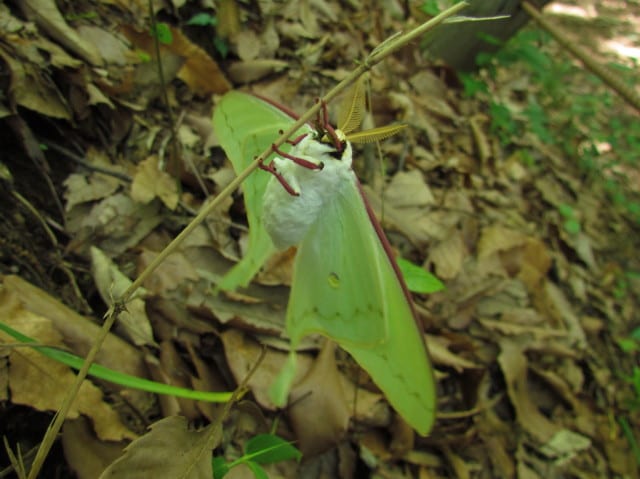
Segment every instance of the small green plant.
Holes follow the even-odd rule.
[[[475,60],[482,72],[478,74],[462,74],[461,78],[466,96],[486,99],[491,117],[491,131],[506,146],[514,144],[514,139],[528,134],[547,144],[557,145],[570,161],[576,161],[588,181],[597,182],[604,181],[604,186],[611,202],[640,224],[640,201],[628,193],[628,166],[635,168],[640,157],[640,123],[630,114],[610,114],[617,100],[613,93],[602,85],[600,79],[583,70],[573,62],[547,53],[550,38],[545,32],[532,28],[522,30],[505,43],[490,35],[482,35],[479,40],[500,48],[496,53],[480,53]],[[516,70],[519,66],[526,68],[529,79],[525,88],[514,90],[511,98],[496,99],[491,92],[499,90],[500,69]],[[609,68],[633,84],[634,69],[625,65],[611,64]],[[566,85],[577,78],[585,90],[575,95],[567,95]],[[435,2],[424,2],[425,8]]]
[[[634,329],[628,337],[619,340],[618,343],[623,352],[627,354],[632,354],[640,352],[640,327]]]
[[[633,398],[628,402],[627,406],[631,412],[638,412],[640,409],[640,367],[633,366],[631,375],[623,375],[623,379],[633,388]],[[619,346],[624,353],[630,355],[638,355],[640,352],[640,327],[636,327],[629,335],[629,336],[618,341]],[[636,438],[633,427],[629,423],[626,417],[620,416],[618,420],[621,426],[623,432],[629,443],[635,458],[638,465],[640,465],[640,447]]]
[[[214,457],[212,461],[214,479],[222,479],[232,468],[241,464],[245,464],[253,473],[257,479],[267,479],[267,474],[261,465],[268,464],[294,459],[298,461],[302,458],[301,452],[290,443],[275,435],[269,434],[260,434],[247,441],[244,448],[244,454],[234,461],[228,462],[222,457]]]
[[[83,20],[92,20],[97,19],[99,18],[99,14],[95,11],[88,11],[90,12],[78,13],[71,13],[65,14],[64,18],[68,21]]]
[[[186,24],[192,26],[213,28],[217,27],[218,23],[217,17],[206,12],[202,12],[195,15],[188,20]],[[229,46],[225,40],[217,35],[213,36],[213,45],[223,58],[226,58],[229,50]]]
[[[445,289],[444,284],[435,276],[421,267],[401,257],[396,257],[397,263],[407,287],[412,292],[426,294],[434,293]]]
[[[158,22],[153,26],[151,28],[150,34],[158,39],[159,42],[167,45],[173,43],[173,36],[170,27],[167,23],[162,22]]]
[[[436,16],[442,10],[439,4],[438,0],[425,0],[420,7],[420,10],[424,13],[431,16]]]
[[[568,233],[572,235],[578,234],[581,230],[581,226],[579,221],[575,212],[572,207],[566,204],[561,204],[558,208],[559,213],[564,218],[563,226],[564,230]]]
[[[197,14],[192,17],[188,20],[186,24],[188,25],[205,26],[214,27],[218,25],[218,20],[215,16],[205,12]]]
[[[521,130],[520,126],[516,121],[509,108],[501,103],[491,101],[489,105],[489,111],[491,118],[491,122],[490,129],[493,134],[497,135],[503,145],[509,144],[512,140],[514,136],[519,136]]]

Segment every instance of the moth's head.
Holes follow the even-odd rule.
[[[295,153],[304,157],[310,157],[325,163],[325,164],[334,161],[347,164],[342,166],[350,167],[351,163],[352,151],[350,143],[346,140],[346,136],[342,131],[338,130],[326,131],[320,132],[316,130],[310,133],[302,139],[298,145],[298,151]]]
[[[348,142],[345,134],[342,130],[329,127],[317,133],[317,137],[321,143],[331,146],[333,150],[332,156],[338,160],[344,153],[347,147]]]

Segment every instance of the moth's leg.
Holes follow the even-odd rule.
[[[272,150],[283,158],[287,158],[295,163],[300,166],[312,170],[320,170],[324,168],[324,164],[320,161],[316,162],[306,159],[298,157],[282,151],[278,149],[275,145],[272,145]]]
[[[276,157],[267,165],[264,164],[264,160],[259,162],[259,168],[272,174],[278,181],[287,192],[292,196],[299,196],[300,193],[299,186],[295,180],[295,177],[291,177],[290,180],[295,184],[295,189],[290,183],[276,168],[276,166],[281,165],[280,161],[282,161],[281,159]]]
[[[305,134],[302,134],[292,140],[287,140],[287,143],[294,146],[298,145],[304,138],[308,136],[308,133],[303,133]]]

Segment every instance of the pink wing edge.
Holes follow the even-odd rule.
[[[400,284],[407,302],[409,306],[415,323],[420,333],[424,334],[424,325],[419,321],[412,297],[393,254],[392,248],[366,196],[359,180],[356,175],[356,184],[370,221],[386,254],[387,258],[391,265],[395,273],[397,279]],[[429,352],[423,337],[423,343],[427,352]]]
[[[298,120],[300,116],[295,112],[287,107],[277,102],[276,102],[269,98],[254,92],[246,92],[246,93],[259,99],[265,102],[278,109],[295,120]]]

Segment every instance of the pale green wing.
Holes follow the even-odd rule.
[[[306,334],[316,332],[331,338],[352,355],[383,392],[391,404],[406,421],[421,434],[426,435],[434,423],[436,402],[434,378],[422,332],[415,322],[412,309],[387,255],[367,214],[365,205],[355,180],[328,202],[320,218],[312,227],[299,247],[294,268],[293,282],[287,316],[287,330],[294,345]]]
[[[229,158],[237,174],[247,168],[256,157],[272,144],[279,135],[279,131],[288,129],[294,120],[291,116],[274,106],[256,97],[235,91],[226,94],[217,105],[213,117],[214,130],[222,147]],[[269,237],[262,224],[261,217],[263,195],[271,175],[259,169],[249,176],[242,185],[249,228],[249,238],[246,254],[222,279],[218,287],[225,290],[232,290],[240,286],[246,286],[275,250]],[[309,131],[308,127],[300,130],[298,134]],[[285,151],[288,146],[282,146]]]
[[[287,331],[294,345],[305,335],[319,333],[327,336],[342,344],[369,346],[387,341],[389,326],[386,320],[383,301],[385,285],[382,279],[385,258],[380,255],[378,240],[372,228],[355,183],[356,179],[352,174],[352,181],[344,180],[346,184],[325,205],[318,221],[312,226],[299,246],[294,266],[294,272],[287,314]],[[359,197],[353,198],[354,190]]]

